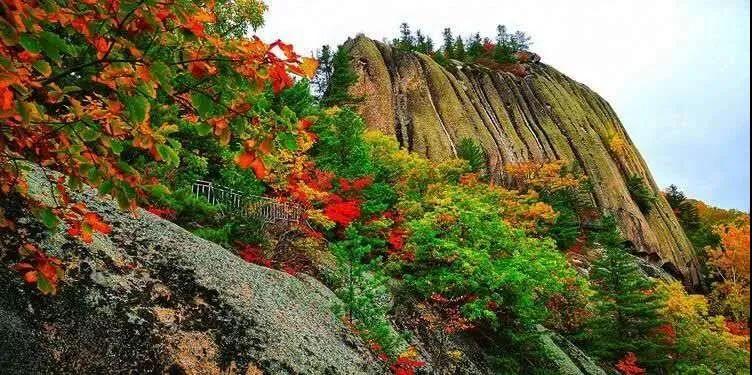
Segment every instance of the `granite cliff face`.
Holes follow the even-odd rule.
[[[197,237],[176,225],[141,210],[138,217],[120,210],[115,203],[89,189],[73,196],[112,225],[114,231],[108,236],[98,236],[87,246],[62,233],[49,233],[17,200],[0,200],[0,204],[18,225],[18,233],[26,234],[50,254],[70,259],[59,295],[47,298],[25,285],[11,267],[0,267],[0,374],[184,374],[189,375],[276,374],[383,374],[387,371],[361,340],[341,323],[331,306],[341,303],[329,289],[310,276],[293,277],[284,273],[247,263],[220,246]],[[27,176],[32,196],[51,204],[48,185],[40,169],[35,167]],[[18,248],[20,238],[0,231],[0,258]]]
[[[489,157],[489,168],[502,178],[503,164],[527,161],[565,160],[577,164],[594,185],[593,199],[597,207],[616,216],[624,234],[639,252],[652,262],[684,280],[687,285],[698,286],[700,282],[696,259],[691,245],[665,199],[659,195],[655,208],[647,216],[642,213],[628,192],[626,181],[630,175],[640,175],[655,193],[659,191],[647,166],[611,106],[596,93],[551,67],[539,62],[536,55],[523,65],[527,71],[526,76],[491,70],[481,66],[456,64],[448,70],[424,54],[399,51],[361,35],[347,42],[359,79],[352,89],[354,94],[363,98],[359,110],[369,127],[395,137],[404,147],[438,161],[456,156],[456,145],[464,138],[471,138],[481,144]]]

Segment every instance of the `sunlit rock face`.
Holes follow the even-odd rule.
[[[588,176],[594,187],[593,201],[600,210],[617,216],[623,234],[645,258],[682,278],[688,286],[698,286],[700,282],[695,256],[691,245],[666,200],[662,197],[646,164],[610,105],[595,92],[540,61],[537,55],[526,56],[525,63],[508,72],[489,69],[483,66],[455,64],[447,70],[424,54],[399,51],[364,36],[359,36],[347,42],[359,80],[352,89],[354,95],[363,98],[359,110],[369,127],[395,137],[403,147],[436,160],[455,157],[457,144],[464,138],[472,138],[482,145],[489,157],[489,170],[495,171],[495,178],[503,179],[503,165],[515,162],[565,160],[575,164]],[[656,207],[647,215],[642,213],[627,191],[626,180],[631,175],[640,175],[658,196]]]

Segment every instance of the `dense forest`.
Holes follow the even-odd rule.
[[[563,161],[510,163],[504,166],[505,184],[494,183],[484,149],[469,137],[458,145],[457,158],[439,163],[401,149],[394,139],[367,128],[357,111],[362,101],[349,90],[358,78],[347,48],[324,46],[316,59],[299,56],[289,44],[244,37],[263,22],[264,5],[256,1],[19,1],[5,0],[0,15],[0,234],[21,239],[17,247],[0,255],[4,267],[12,267],[26,285],[51,299],[69,284],[71,259],[66,253],[52,255],[35,243],[35,235],[17,230],[18,209],[29,210],[46,229],[89,243],[113,230],[101,216],[70,197],[87,185],[116,200],[122,209],[137,212],[140,207],[230,251],[243,261],[296,276],[310,275],[323,282],[342,302],[332,308],[394,375],[419,373],[426,365],[405,325],[395,324],[399,314],[409,311],[408,326],[425,327],[438,337],[470,337],[483,344],[496,373],[552,373],[550,356],[541,343],[542,330],[554,331],[581,348],[600,365],[623,374],[741,374],[749,371],[749,214],[723,210],[689,199],[674,185],[663,193],[703,263],[704,290],[688,290],[678,281],[648,276],[620,231],[613,216],[592,206],[590,181],[582,171]],[[478,64],[507,71],[530,46],[530,36],[499,26],[496,38],[458,37],[447,27],[441,47],[405,23],[391,45],[402,52],[427,54],[441,64]],[[304,222],[278,229],[194,194],[196,180],[210,181],[246,196],[263,197],[304,210]],[[29,194],[25,175],[30,162],[45,167],[53,201],[39,201]],[[629,193],[645,214],[652,210],[655,198],[639,175],[628,180]],[[582,257],[593,259],[586,272],[571,261]]]

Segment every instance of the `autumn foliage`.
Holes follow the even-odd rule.
[[[134,209],[149,192],[159,188],[159,183],[131,164],[130,153],[143,152],[156,161],[177,164],[176,145],[170,137],[177,129],[176,122],[186,121],[215,135],[220,143],[240,142],[244,147],[237,157],[240,167],[250,168],[262,179],[269,173],[264,156],[274,152],[276,135],[283,131],[296,133],[302,130],[281,128],[270,114],[255,112],[254,106],[256,94],[269,84],[277,94],[294,83],[291,74],[310,77],[316,69],[316,60],[298,57],[291,45],[278,41],[268,44],[257,38],[236,38],[218,34],[225,20],[218,18],[214,0],[191,2],[182,1],[102,0],[70,1],[2,0],[0,18],[0,195],[19,194],[29,200],[42,220],[54,228],[62,218],[68,228],[68,234],[90,243],[94,233],[108,234],[110,229],[100,218],[80,205],[71,205],[67,190],[89,184],[112,196],[124,207]],[[65,174],[66,179],[50,178],[58,193],[55,206],[48,207],[27,197],[27,186],[19,164],[24,161],[33,162]],[[0,224],[12,229],[13,221],[0,213]],[[42,264],[44,259],[37,250],[29,261]],[[41,276],[54,285],[53,272],[40,272]],[[242,5],[222,2],[225,7]],[[60,265],[47,262],[54,268]]]
[[[629,352],[620,360],[619,360],[615,366],[618,371],[623,375],[642,375],[646,374],[646,370],[639,366],[637,357],[633,352]]]
[[[707,248],[708,262],[712,270],[712,275],[716,278],[711,295],[713,306],[718,312],[724,314],[734,321],[748,323],[750,314],[750,225],[749,216],[743,216],[731,224],[719,225],[714,232],[720,237],[720,247]]]

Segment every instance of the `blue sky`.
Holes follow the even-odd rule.
[[[300,54],[309,54],[323,44],[340,44],[347,38],[361,32],[375,39],[390,38],[396,34],[400,23],[406,21],[439,41],[442,28],[449,26],[457,33],[465,35],[478,31],[492,37],[496,25],[500,23],[528,32],[533,38],[532,50],[540,54],[545,62],[592,88],[611,103],[649,165],[659,185],[676,184],[691,196],[721,207],[750,210],[750,177],[750,2],[741,0],[701,1],[624,1],[578,0],[563,1],[441,0],[422,1],[416,0],[269,0],[265,27],[258,34],[265,39],[280,38],[295,45]]]

